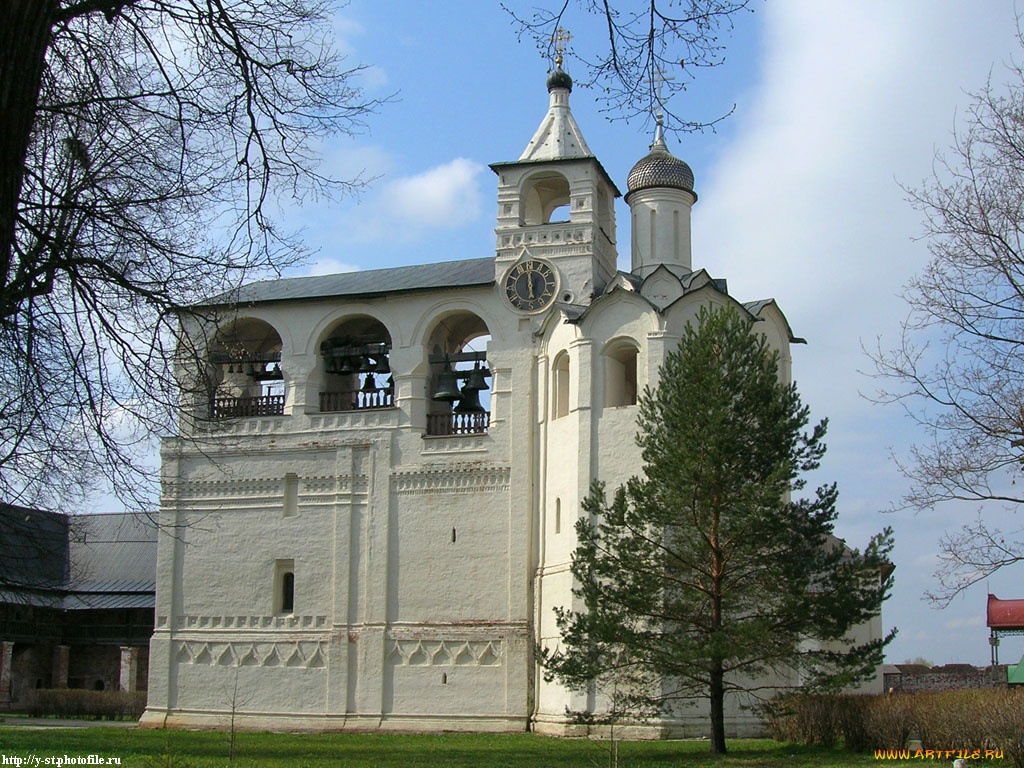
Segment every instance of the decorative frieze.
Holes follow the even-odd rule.
[[[246,630],[255,629],[314,629],[327,627],[327,617],[307,615],[297,616],[292,615],[282,616],[275,615],[265,616],[207,616],[184,615],[174,617],[174,628],[179,629],[207,629],[211,630],[238,629]],[[157,618],[157,627],[165,626],[168,618],[162,616]]]
[[[235,435],[247,435],[277,433],[284,432],[289,416],[281,417],[262,417],[246,418],[228,421],[220,421],[211,423],[207,430],[218,435],[230,434]]]
[[[386,649],[386,655],[389,663],[404,666],[502,666],[503,642],[497,639],[487,640],[416,639],[388,639]]]
[[[326,643],[322,641],[268,642],[226,642],[185,640],[174,642],[174,659],[179,664],[206,666],[237,667],[247,666],[258,667],[271,667],[276,666],[309,669],[326,668],[328,659]]]
[[[479,435],[464,435],[445,437],[431,437],[423,441],[422,455],[431,455],[463,453],[486,452],[492,439],[488,435],[483,434]]]
[[[370,409],[310,415],[309,419],[310,429],[318,431],[329,430],[393,428],[398,426],[399,408],[386,408],[384,409]]]
[[[591,228],[571,225],[560,226],[548,224],[537,227],[524,227],[513,233],[500,233],[498,237],[498,249],[525,245],[568,244],[576,244],[589,243],[592,239]]]
[[[221,480],[187,481],[175,484],[164,483],[165,502],[175,501],[188,502],[194,507],[216,505],[219,509],[227,506],[247,508],[254,506],[261,507],[278,503],[283,497],[283,477],[265,478],[237,478]],[[356,475],[299,477],[299,505],[308,505],[330,503],[336,494],[365,493],[369,485],[369,477],[363,473]]]
[[[412,469],[395,471],[392,475],[392,490],[398,494],[447,493],[475,493],[493,491],[505,491],[509,489],[510,466],[481,465],[474,463],[454,463],[456,464],[432,465]]]

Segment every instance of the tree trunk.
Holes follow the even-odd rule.
[[[721,516],[718,505],[719,497],[715,497],[716,506],[712,515],[710,534],[711,556],[711,630],[713,635],[722,630],[724,620],[722,608],[723,594],[723,576],[725,565],[719,542],[719,528]],[[720,657],[712,656],[709,672],[709,695],[711,730],[711,753],[716,754],[725,754],[727,750],[725,740],[724,717],[724,680],[723,663]]]
[[[727,753],[724,724],[724,675],[721,662],[715,662],[710,672],[709,700],[710,706],[711,738],[711,753],[716,754],[723,754]]]
[[[13,299],[4,294],[12,278],[15,263],[13,251],[16,220],[27,152],[35,118],[46,52],[50,42],[53,15],[57,8],[57,0],[4,0],[0,5],[0,113],[3,117],[4,130],[0,132],[0,307]]]

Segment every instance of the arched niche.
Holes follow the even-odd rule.
[[[568,181],[563,175],[553,171],[547,171],[530,176],[524,183],[521,194],[520,208],[523,225],[534,225],[551,223],[553,214],[558,210],[560,216],[563,206],[568,206],[570,201],[570,189]],[[564,211],[568,215],[568,207]]]
[[[255,318],[239,318],[219,328],[209,346],[209,369],[212,386],[210,418],[220,419],[283,414],[285,405],[284,374],[281,365],[282,340],[277,331],[268,322]]]
[[[639,345],[630,338],[615,339],[606,346],[603,354],[604,370],[604,407],[616,407],[636,405],[638,391],[637,376]]]
[[[552,419],[557,419],[569,414],[570,360],[568,351],[562,350],[554,358],[552,365]]]
[[[491,374],[487,361],[487,348],[491,335],[486,323],[475,313],[464,310],[449,313],[437,319],[427,338],[426,344],[430,374],[428,380],[427,423],[427,435],[479,434],[487,431],[490,419],[490,388]]]
[[[322,412],[347,411],[375,408],[394,407],[394,381],[390,366],[391,336],[384,324],[375,318],[367,315],[358,315],[341,319],[327,330],[318,345],[319,407]]]

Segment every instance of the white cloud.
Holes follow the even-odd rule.
[[[415,175],[397,179],[384,185],[381,197],[384,204],[394,216],[416,226],[431,228],[448,228],[461,225],[477,218],[481,211],[482,198],[479,177],[485,166],[461,157]]]
[[[946,621],[944,625],[946,629],[952,630],[983,627],[985,623],[980,613],[974,616],[957,618]]]
[[[428,232],[453,230],[478,221],[484,209],[480,178],[485,166],[474,161],[460,157],[416,174],[402,177],[377,179],[355,205],[349,205],[338,221],[331,226],[345,243],[404,242],[418,238]]]
[[[332,258],[321,258],[311,265],[308,270],[308,276],[315,276],[359,271],[361,266],[345,262]]]

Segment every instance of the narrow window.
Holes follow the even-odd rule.
[[[283,491],[283,516],[288,517],[297,516],[298,483],[298,476],[293,473],[289,473],[284,476]]]
[[[559,534],[561,530],[561,519],[560,498],[556,498],[555,503],[555,534]]]
[[[290,559],[275,560],[273,579],[273,612],[277,614],[290,614],[294,612],[295,585],[294,575],[295,571],[294,560]]]
[[[559,418],[567,415],[569,411],[569,358],[568,353],[562,352],[556,358],[553,371],[553,418]]]
[[[451,542],[454,543],[456,542],[456,529],[454,526],[451,530]]]
[[[447,685],[448,680],[447,679],[447,675],[446,673],[442,673],[442,685]]]
[[[294,609],[294,572],[286,572],[282,575],[281,586],[281,613],[292,613]]]

